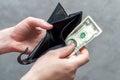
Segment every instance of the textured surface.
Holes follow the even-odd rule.
[[[120,72],[120,48],[119,50],[120,42],[119,44],[120,38],[119,36],[120,32],[120,13],[120,8],[119,10],[120,4],[120,0],[1,0],[0,3],[0,29],[2,29],[16,25],[19,22],[25,18],[29,16],[31,16],[45,19],[46,20],[48,19],[58,2],[62,2],[61,3],[67,12],[67,13],[71,13],[76,12],[81,10],[84,12],[83,17],[84,18],[88,15],[92,16],[92,17],[102,29],[103,31],[102,35],[97,38],[93,41],[87,45],[87,47],[89,50],[91,58],[91,61],[86,65],[78,69],[77,73],[76,78],[75,80],[120,80],[120,76],[119,78]],[[18,53],[10,53],[12,54],[8,54],[2,55],[0,57],[0,80],[19,80],[19,78],[27,72],[32,65],[30,65],[24,66],[17,63],[16,59],[18,55]]]

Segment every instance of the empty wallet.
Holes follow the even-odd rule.
[[[60,3],[58,3],[55,9],[52,14],[48,20],[48,24],[49,23],[53,25],[53,28],[51,30],[47,30],[46,33],[45,37],[41,40],[38,44],[26,59],[22,59],[22,56],[24,53],[25,55],[28,49],[27,47],[26,50],[22,53],[19,55],[17,59],[20,64],[25,64],[23,65],[29,64],[35,62],[38,58],[46,53],[47,53],[47,51],[59,48],[65,46],[65,40],[66,38],[77,25],[81,22],[82,16],[82,11],[77,12],[69,15],[65,12],[64,8],[62,7]]]

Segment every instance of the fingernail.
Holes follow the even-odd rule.
[[[75,44],[74,43],[70,43],[69,47],[70,46],[75,46]]]
[[[52,27],[53,26],[44,20],[42,20],[44,25]]]
[[[53,27],[53,25],[51,24],[48,25],[51,27]]]
[[[54,26],[48,23],[45,25],[48,26],[50,29]]]

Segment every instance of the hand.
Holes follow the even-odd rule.
[[[0,47],[1,51],[0,53],[11,52],[23,52],[27,47],[29,48],[28,53],[30,53],[40,40],[45,36],[46,32],[46,30],[48,30],[52,28],[52,25],[49,24],[45,21],[41,19],[30,17],[29,17],[25,19],[18,24],[16,26],[5,29],[1,31],[0,32],[0,36],[4,36],[2,37],[0,37],[0,42],[3,42],[3,45],[3,46]],[[4,49],[3,51],[3,48],[4,46],[8,46],[5,51]],[[5,43],[6,43],[5,45],[4,44]]]
[[[74,45],[69,45],[71,46],[68,46],[54,50],[52,50],[48,52],[36,61],[36,62],[31,69],[21,80],[73,80],[75,75],[76,69],[83,65],[89,61],[89,55],[87,49],[84,47],[80,50],[81,54],[77,56],[78,55],[74,55],[69,57],[66,56],[70,55],[74,48]]]

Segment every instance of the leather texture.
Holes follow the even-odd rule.
[[[47,51],[59,48],[65,46],[65,42],[64,42],[66,38],[73,29],[81,22],[82,16],[82,11],[77,12],[69,15],[65,12],[64,8],[62,7],[60,3],[58,3],[55,9],[52,14],[48,20],[48,24],[49,23],[53,25],[53,28],[51,30],[47,30],[45,37],[42,39],[43,40],[38,43],[38,44],[31,53],[26,59],[22,59],[22,55],[26,53],[29,48],[25,48],[27,49],[17,57],[19,58],[17,59],[20,64],[25,64],[23,65],[29,64],[36,61],[40,56],[44,55]]]

